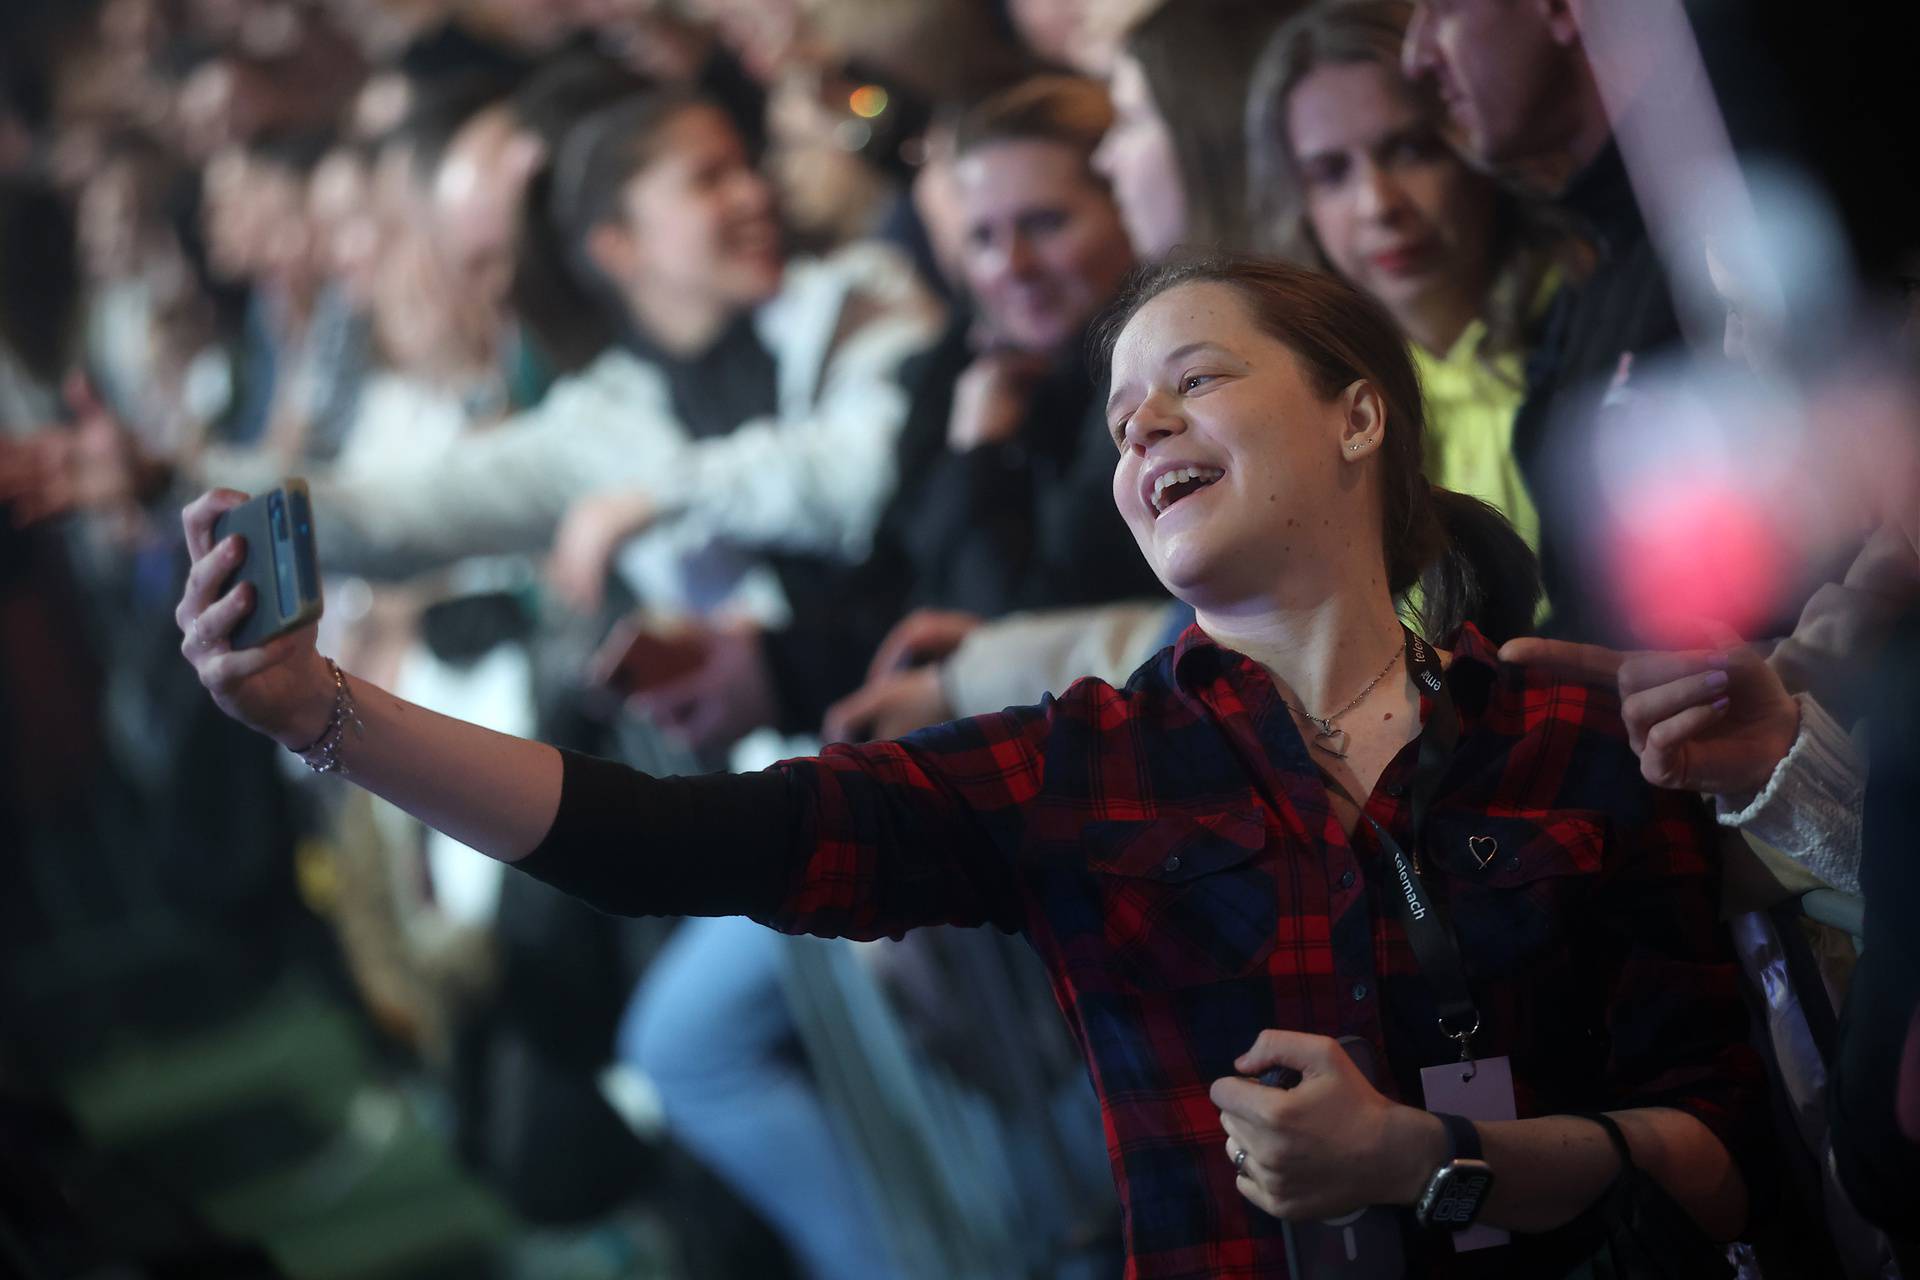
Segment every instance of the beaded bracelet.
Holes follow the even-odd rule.
[[[364,734],[364,726],[355,713],[353,698],[344,674],[331,657],[325,660],[334,681],[334,702],[328,723],[318,738],[309,746],[293,751],[316,773],[335,773],[342,769],[339,753],[347,728],[352,727],[357,738]]]

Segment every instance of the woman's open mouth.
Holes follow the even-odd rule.
[[[1148,500],[1157,519],[1177,503],[1220,480],[1225,475],[1222,469],[1196,465],[1167,470],[1155,478]]]

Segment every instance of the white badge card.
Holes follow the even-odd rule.
[[[1509,1059],[1505,1055],[1468,1062],[1453,1062],[1421,1069],[1422,1088],[1427,1111],[1443,1114],[1455,1114],[1477,1121],[1510,1121],[1516,1119],[1516,1104]],[[1456,1251],[1463,1252],[1506,1244],[1510,1238],[1507,1230],[1477,1224],[1452,1236]]]

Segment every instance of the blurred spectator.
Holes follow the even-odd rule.
[[[182,79],[174,96],[172,119],[187,158],[204,162],[223,147],[250,142],[264,134],[292,135],[319,132],[331,127],[345,98],[357,86],[362,68],[357,51],[314,9],[277,4],[261,6],[246,19],[246,30],[256,33],[257,49],[242,44],[199,61]]]
[[[1556,634],[1596,638],[1621,635],[1621,622],[1598,587],[1603,575],[1587,558],[1579,496],[1548,489],[1556,437],[1594,419],[1604,396],[1623,396],[1635,365],[1679,343],[1682,334],[1666,268],[1649,233],[1614,135],[1614,120],[1636,115],[1635,89],[1624,84],[1609,86],[1626,97],[1609,101],[1582,42],[1580,9],[1467,0],[1443,7],[1418,3],[1402,56],[1410,78],[1431,80],[1477,163],[1558,204],[1597,248],[1593,268],[1560,288],[1543,323],[1541,342],[1529,361],[1526,397],[1514,429],[1514,449],[1534,495],[1543,499],[1542,568]],[[1642,66],[1631,81],[1643,88],[1651,81],[1651,68]]]
[[[1382,300],[1408,337],[1426,398],[1429,423],[1425,471],[1435,484],[1481,498],[1499,509],[1532,546],[1539,542],[1539,517],[1512,450],[1513,422],[1523,394],[1525,355],[1550,289],[1556,259],[1569,257],[1567,238],[1553,234],[1541,212],[1476,172],[1447,144],[1445,110],[1429,89],[1404,80],[1398,63],[1411,5],[1390,0],[1314,5],[1278,30],[1260,59],[1249,104],[1249,180],[1261,244],[1277,254],[1331,270]]]
[[[584,305],[576,282],[577,255],[548,229],[557,155],[568,133],[585,118],[643,90],[644,84],[597,56],[576,54],[554,60],[524,83],[510,99],[471,120],[456,143],[482,181],[476,191],[492,190],[492,212],[481,225],[512,232],[511,246],[474,241],[469,252],[496,255],[510,251],[515,266],[507,298],[520,332],[509,340],[510,379],[550,378],[579,373],[616,342],[619,325],[604,308]],[[531,147],[535,165],[530,173],[521,172]],[[502,172],[496,161],[502,157],[517,159]],[[518,403],[529,404],[533,397],[519,394]]]
[[[902,370],[913,394],[898,452],[900,487],[879,524],[873,552],[847,579],[820,583],[794,602],[800,613],[789,625],[760,634],[754,627],[675,627],[674,642],[702,659],[679,678],[649,686],[637,705],[703,749],[720,746],[755,725],[771,722],[788,732],[814,732],[830,704],[872,674],[891,680],[901,649],[885,660],[872,657],[883,636],[909,601],[988,615],[1038,602],[1115,596],[1142,585],[1131,557],[1111,555],[1118,530],[1107,495],[1110,449],[1078,357],[1086,324],[1114,290],[1131,257],[1103,182],[1080,168],[1110,116],[1104,96],[1071,78],[1032,81],[971,112],[967,180],[958,183],[956,219],[966,230],[963,268],[976,310],[956,315],[941,343]],[[615,637],[602,657],[605,670],[635,638],[631,627]]]
[[[137,134],[110,142],[102,164],[82,190],[79,203],[80,237],[88,281],[86,363],[97,393],[134,435],[128,446],[148,458],[167,458],[192,446],[227,407],[232,393],[232,370],[218,330],[218,313],[190,263],[174,217],[181,173],[161,148]]]
[[[962,274],[975,307],[923,361],[901,455],[902,489],[883,525],[882,547],[853,596],[888,623],[904,603],[948,612],[906,623],[883,644],[880,630],[860,634],[857,611],[839,610],[833,627],[795,628],[767,639],[783,723],[813,727],[850,682],[818,679],[821,671],[861,672],[868,684],[828,718],[830,735],[873,733],[870,715],[931,691],[932,668],[922,666],[956,641],[970,620],[1020,609],[1121,597],[1153,588],[1130,555],[1130,540],[1111,510],[1111,445],[1103,421],[1104,389],[1089,381],[1081,360],[1087,327],[1114,294],[1132,258],[1116,204],[1087,163],[1111,116],[1106,99],[1084,83],[1062,78],[1033,80],[986,101],[959,124],[955,170],[965,239]]]
[[[917,143],[928,124],[927,111],[901,87],[886,87],[841,68],[818,63],[793,62],[773,86],[768,103],[770,173],[777,186],[782,210],[799,244],[825,251],[878,232],[901,198],[900,183],[912,171],[902,157],[902,147]]]
[[[589,305],[602,307],[625,328],[626,340],[556,387],[540,409],[424,468],[398,468],[373,483],[314,487],[323,560],[393,573],[472,554],[535,549],[555,540],[554,521],[569,516],[557,537],[556,566],[568,595],[582,602],[598,595],[611,555],[627,537],[653,529],[622,569],[658,608],[708,610],[730,600],[749,608],[778,610],[773,580],[737,559],[722,567],[708,553],[715,541],[837,557],[859,554],[893,482],[890,452],[905,401],[893,381],[898,361],[925,343],[930,316],[892,257],[864,249],[817,263],[785,264],[768,194],[723,112],[697,99],[662,92],[601,114],[570,135],[554,170],[551,216]]]
[[[1113,48],[1098,38],[1092,11],[1098,7],[1087,0],[1007,0],[1005,7],[1012,26],[1027,48],[1052,65],[1102,77],[1109,73]]]
[[[18,177],[0,177],[1,213],[6,245],[34,244],[35,253],[0,252],[0,436],[17,438],[47,425],[52,419],[51,396],[62,380],[79,323],[79,264],[71,215],[58,196],[41,185]]]
[[[1112,72],[1111,87],[1117,117],[1096,158],[1096,166],[1112,182],[1137,253],[1147,261],[1159,260],[1180,244],[1209,249],[1245,247],[1249,243],[1243,134],[1249,79],[1267,33],[1297,6],[1268,0],[1169,0],[1153,9],[1127,32]]]
[[[328,251],[310,218],[309,185],[328,144],[320,137],[271,138],[222,152],[209,166],[206,195],[207,236],[213,268],[223,280],[246,283],[251,294],[240,346],[234,406],[218,433],[225,442],[266,449],[285,466],[305,457],[327,458],[335,452],[351,418],[366,355],[364,322],[349,298],[327,275]]]

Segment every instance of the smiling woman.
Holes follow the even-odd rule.
[[[1596,1248],[1601,1218],[1584,1212],[1610,1190],[1625,1150],[1703,1231],[1730,1238],[1746,1218],[1746,1168],[1760,1147],[1762,1083],[1713,899],[1715,827],[1696,797],[1649,789],[1624,738],[1610,691],[1504,665],[1473,625],[1443,637],[1444,654],[1399,626],[1392,591],[1426,573],[1432,609],[1506,587],[1452,535],[1518,548],[1484,508],[1429,491],[1419,477],[1420,405],[1405,351],[1380,305],[1335,279],[1281,264],[1221,261],[1151,275],[1114,315],[1116,498],[1162,581],[1196,606],[1200,621],[1120,688],[1086,679],[1057,699],[737,776],[663,779],[442,719],[335,670],[303,632],[254,651],[229,648],[246,589],[220,594],[238,551],[210,531],[239,495],[208,494],[185,515],[195,565],[179,613],[187,653],[222,709],[475,847],[613,912],[748,916],[781,930],[870,939],[940,922],[1023,931],[1045,963],[1101,1099],[1133,1276],[1289,1277],[1289,1222],[1400,1207],[1415,1275],[1558,1276]],[[1513,1089],[1468,1120],[1408,1104],[1455,1073],[1464,1048]],[[1474,1217],[1517,1234],[1499,1251],[1458,1256],[1447,1233]],[[1219,478],[1156,508],[1157,471],[1174,466]],[[1452,960],[1435,965],[1430,902],[1449,909]],[[1370,1081],[1334,1038],[1359,1039],[1386,1068]],[[1624,1136],[1620,1148],[1586,1114],[1604,1111]]]
[[[1114,369],[1108,417],[1120,455],[1114,482],[1115,501],[1163,584],[1203,612],[1279,587],[1289,600],[1321,600],[1339,583],[1369,582],[1398,599],[1420,582],[1426,633],[1448,636],[1471,616],[1486,633],[1504,637],[1526,629],[1539,591],[1532,556],[1501,517],[1479,501],[1430,486],[1421,471],[1426,427],[1419,385],[1391,316],[1378,301],[1321,275],[1271,262],[1232,258],[1172,263],[1146,272],[1103,323],[1102,356]],[[1204,503],[1173,512],[1175,501],[1205,492]]]

